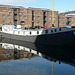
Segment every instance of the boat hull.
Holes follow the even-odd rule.
[[[63,32],[52,34],[36,35],[32,36],[34,35],[30,36],[24,36],[11,34],[6,33],[2,33],[3,37],[12,39],[24,41],[29,42],[40,44],[52,45],[59,46],[74,46],[75,44],[75,36],[74,31],[71,31],[67,32]]]

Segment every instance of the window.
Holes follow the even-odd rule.
[[[46,16],[46,12],[43,12],[44,16]]]
[[[28,13],[31,13],[29,10]]]
[[[35,16],[31,17],[34,19],[35,19]]]
[[[11,50],[10,49],[6,50],[9,52],[7,53],[11,53]]]
[[[59,21],[61,20],[60,18]]]
[[[11,18],[10,14],[9,16],[8,14],[8,18]]]
[[[17,21],[14,21],[14,25],[17,25]]]
[[[64,23],[63,21],[63,25],[64,27]]]
[[[51,17],[49,17],[49,20],[51,20]]]
[[[3,48],[3,53],[5,54],[6,53],[6,49]]]
[[[37,18],[38,19],[40,19],[39,15]]]
[[[55,16],[54,19],[55,21]]]
[[[64,18],[63,19],[64,21]]]
[[[40,14],[40,12],[37,13]]]
[[[20,9],[20,14],[22,12]]]
[[[3,23],[4,26],[5,24],[5,20],[4,19],[2,23]]]
[[[59,25],[60,27],[60,22]]]
[[[19,23],[23,26],[26,24],[24,23],[26,22],[22,21]]]
[[[72,25],[74,25],[73,22]]]
[[[74,21],[74,19],[71,20]]]
[[[5,18],[5,14],[1,15],[4,17],[2,18]]]
[[[28,16],[29,19],[31,19],[31,16]]]
[[[51,25],[50,21],[49,24],[50,25]]]
[[[48,14],[51,16],[51,13]]]
[[[26,13],[25,9],[24,12],[25,13]]]
[[[41,22],[37,22],[37,25],[41,24],[39,23]]]
[[[22,18],[22,15],[18,16],[21,18]]]
[[[11,12],[11,10],[8,10],[8,12]]]
[[[26,19],[27,17],[25,14],[24,18]]]
[[[44,26],[46,26],[46,22],[44,22]]]
[[[35,10],[34,13],[35,14],[36,14]]]
[[[4,8],[3,11],[6,11]]]

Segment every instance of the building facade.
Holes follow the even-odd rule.
[[[61,27],[68,26],[75,26],[75,11],[68,11],[66,12],[60,13],[59,16],[59,23],[58,21],[59,25],[57,26]]]
[[[1,26],[6,24],[13,25],[22,25],[23,28],[27,27],[27,28],[31,27],[40,26],[48,26],[48,27],[52,26],[52,11],[48,9],[34,8],[30,8],[32,7],[27,8],[20,6],[16,6],[4,5],[0,5],[0,18],[1,16],[0,21],[0,27],[3,27]],[[58,27],[58,11],[54,11],[54,27]]]

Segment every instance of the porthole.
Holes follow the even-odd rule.
[[[53,30],[50,31],[53,32]]]
[[[55,28],[55,33],[57,31]]]
[[[48,33],[48,30],[45,30],[45,33]]]
[[[39,31],[37,31],[37,34],[39,34]]]
[[[31,36],[31,31],[30,34]]]
[[[59,28],[59,31],[61,31],[61,28]]]

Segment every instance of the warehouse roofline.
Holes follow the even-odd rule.
[[[1,5],[0,3],[0,7],[4,7],[13,8],[26,8],[22,6],[18,6],[10,5]]]

